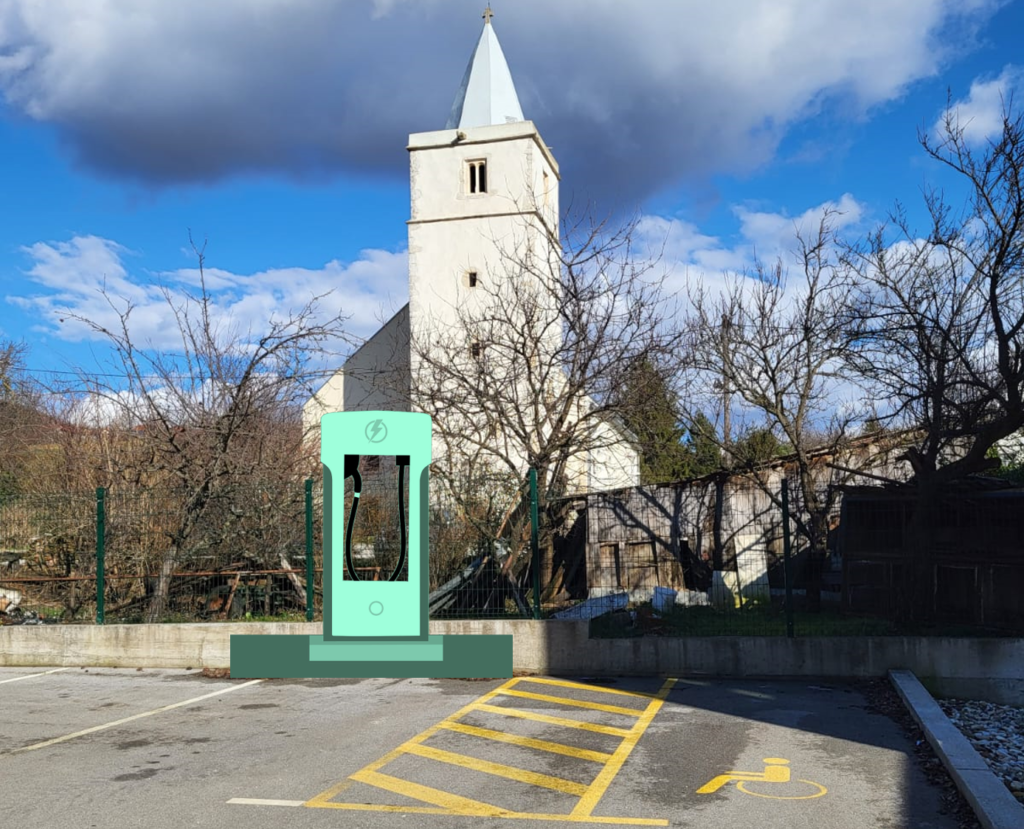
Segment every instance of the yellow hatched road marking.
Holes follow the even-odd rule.
[[[654,699],[648,706],[632,729],[630,735],[624,739],[609,761],[594,780],[589,789],[570,814],[576,817],[589,816],[619,771],[638,741],[662,706],[670,691],[678,680],[671,678],[666,680]]]
[[[595,686],[564,680],[559,680],[535,677],[523,677],[522,680],[528,682],[588,691],[605,694],[611,694],[632,697],[648,700],[652,699],[656,695],[639,692],[634,692]]]
[[[346,810],[354,810],[384,812],[393,812],[422,814],[457,815],[462,813],[438,807],[403,806],[380,805],[360,803],[353,803],[307,802],[302,805],[312,808],[320,808]]]
[[[594,723],[586,723],[579,719],[572,719],[562,716],[552,716],[548,714],[540,714],[529,711],[524,711],[504,705],[477,705],[479,710],[519,717],[521,719],[532,719],[539,723],[546,723],[552,726],[565,726],[566,728],[597,732],[599,734],[609,734],[613,737],[629,737],[632,729],[621,729],[614,726],[600,726]]]
[[[352,786],[354,782],[351,778],[346,778],[334,786],[324,791],[307,801],[305,801],[303,805],[312,807],[325,805],[331,800],[339,794]]]
[[[565,697],[508,689],[501,692],[504,695],[539,701],[552,702],[563,705],[591,710],[596,710],[635,717],[640,717],[644,709],[635,709],[593,702],[581,701]]]
[[[495,706],[487,704],[478,704],[477,709],[498,714],[584,730],[626,738],[631,733],[631,729],[627,729],[611,726],[607,726],[576,720],[535,713],[505,706]]]
[[[466,768],[578,796],[585,794],[588,789],[587,785],[566,779],[477,758],[424,745],[408,746],[407,752],[412,754]]]
[[[483,738],[534,749],[597,762],[605,762],[613,756],[609,753],[578,748],[572,746],[540,739],[527,737],[466,724],[454,722],[445,722],[441,725],[445,729]]]
[[[509,812],[494,805],[456,795],[431,787],[397,778],[375,771],[361,770],[350,776],[354,779],[392,792],[466,814],[482,816],[501,816]]]
[[[481,704],[480,702],[492,699],[500,693],[503,688],[517,682],[519,678],[514,678],[507,683],[475,700],[457,711],[444,720],[430,727],[421,733],[411,738],[391,751],[378,760],[366,766],[362,771],[375,771],[381,768],[407,751],[409,747],[423,742],[442,728],[446,722],[455,721]],[[314,800],[320,799],[322,795],[317,795]]]
[[[656,695],[644,695],[614,690],[616,694],[638,696],[653,700],[645,709],[639,710],[509,690],[521,681],[541,681],[534,678],[513,678],[397,747],[383,757],[351,775],[343,781],[302,804],[308,807],[418,814],[438,814],[622,825],[667,826],[670,822],[662,819],[595,817],[591,813],[664,702],[677,679],[668,679]],[[580,801],[570,814],[516,812],[382,773],[377,770],[403,754],[413,754],[580,796]],[[442,728],[475,736],[605,763],[604,767],[590,786],[423,745],[426,740]],[[615,736],[623,738],[619,748],[612,754],[581,749],[545,740],[530,738],[457,722],[461,717],[473,711],[482,711]],[[630,715],[638,718],[632,729],[626,729],[524,711],[487,703],[502,694]],[[329,802],[354,783],[360,782],[433,805],[429,806],[399,806]],[[541,680],[546,684],[600,691],[606,690],[555,680]]]
[[[665,819],[658,819],[603,817],[590,816],[581,818],[574,818],[565,814],[505,812],[497,816],[508,819],[519,819],[553,821],[568,823],[585,823],[652,826],[669,826],[669,821]],[[358,803],[326,803],[316,805],[315,808],[325,808],[343,810],[419,814],[431,814],[451,816],[480,816],[477,812],[464,813],[458,811],[434,807],[400,806],[379,805]],[[244,799],[237,798],[227,802],[232,803],[241,803]],[[261,805],[273,805],[265,801]],[[291,805],[289,802],[281,805]]]

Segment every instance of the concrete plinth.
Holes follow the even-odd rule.
[[[408,661],[391,649],[397,644],[409,648],[410,643],[393,643],[371,655],[364,650],[368,643],[346,643],[324,642],[322,636],[256,634],[236,635],[230,636],[230,671],[233,678],[511,678],[513,661],[513,637],[509,635],[457,635],[431,636],[431,641],[424,642],[426,658]],[[434,659],[438,643],[443,646],[443,659]],[[384,651],[394,656],[390,661],[381,661],[378,657]],[[405,656],[417,659],[412,651]]]

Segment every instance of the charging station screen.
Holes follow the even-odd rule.
[[[403,537],[401,531],[399,493],[399,471],[395,456],[359,456],[359,471],[361,478],[360,498],[354,499],[354,480],[350,477],[345,479],[345,538],[349,537],[349,521],[352,521],[351,540],[351,563],[360,581],[389,581],[401,558],[403,565],[394,580],[408,582],[409,544],[410,469],[407,465],[403,471],[401,510],[404,514],[405,555],[401,555]],[[352,580],[347,567],[342,567],[344,581]],[[354,519],[352,519],[353,502],[357,500]]]

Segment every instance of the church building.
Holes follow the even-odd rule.
[[[529,291],[556,320],[560,286],[559,167],[533,122],[526,119],[487,8],[481,34],[459,88],[445,129],[409,135],[411,215],[408,225],[409,301],[343,364],[303,406],[305,433],[318,436],[320,417],[326,412],[379,410],[431,412],[435,422],[434,461],[444,456],[436,423],[445,411],[431,411],[418,395],[425,369],[419,355],[442,337],[463,336],[466,360],[481,359],[487,352],[487,343],[465,330],[466,313],[501,291]],[[590,438],[565,467],[571,494],[639,485],[639,457],[634,437],[623,424],[605,419],[588,426]],[[526,448],[493,435],[505,458],[516,457],[519,474],[527,474]],[[542,355],[554,355],[562,343],[552,340],[551,325],[536,345]],[[571,403],[577,424],[594,403],[584,395]],[[546,273],[551,277],[546,286],[539,283]],[[561,338],[560,326],[554,326],[554,336]]]

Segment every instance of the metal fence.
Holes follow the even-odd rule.
[[[523,538],[484,536],[455,511],[430,505],[429,614],[431,618],[589,618],[594,636],[1024,635],[1024,492],[958,493],[944,497],[935,521],[934,542],[923,562],[914,560],[911,541],[912,496],[863,487],[833,500],[816,554],[807,541],[808,511],[798,488],[782,480],[775,492],[722,479],[591,494],[575,501],[575,510],[539,512],[534,471],[508,508],[526,529]],[[0,505],[0,623],[46,621],[83,623],[273,619],[299,621],[323,618],[323,492],[319,483],[309,480],[280,486],[235,486],[218,493],[189,525],[186,501],[165,491],[128,489],[79,494],[10,497]],[[360,578],[387,579],[396,567],[400,546],[396,467],[385,464],[376,482],[368,474],[352,539],[353,564]],[[906,611],[924,595],[926,620]],[[540,530],[552,529],[554,547],[541,550]],[[409,488],[403,489],[407,523]]]
[[[153,489],[98,490],[89,494],[13,496],[0,503],[0,623],[25,622],[103,623],[178,622],[257,619],[312,620],[323,618],[323,489],[320,483],[308,480],[280,486],[234,485],[208,500],[197,519],[182,495]],[[539,592],[529,589],[538,554],[535,529],[533,544],[482,537],[450,510],[430,509],[429,610],[431,618],[540,617]],[[379,474],[367,474],[352,537],[353,565],[360,579],[389,579],[397,561],[400,540],[395,470],[383,464]],[[405,522],[408,531],[409,481],[404,482]],[[535,473],[530,473],[528,491],[536,502]],[[345,510],[352,511],[352,492],[349,478]],[[398,577],[407,577],[408,563]]]
[[[594,494],[580,510],[586,528],[575,534],[578,549],[562,553],[568,559],[579,553],[587,563],[586,591],[594,635],[619,637],[647,635],[688,636],[768,635],[779,636],[951,635],[1024,636],[1024,493],[948,494],[939,505],[935,539],[924,552],[915,553],[910,537],[913,515],[913,492],[871,489],[822,491],[816,546],[810,544],[811,517],[799,488],[782,479],[774,491],[741,479],[721,479]]]

